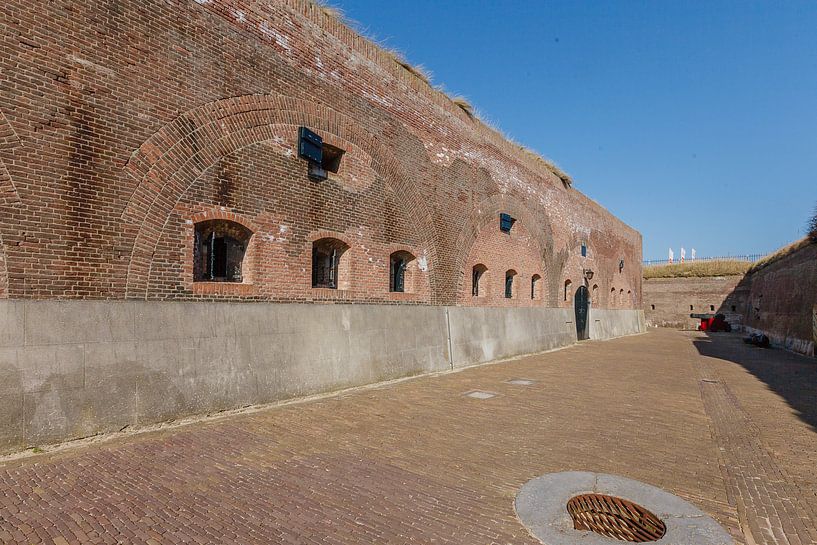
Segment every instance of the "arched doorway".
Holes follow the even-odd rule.
[[[589,338],[588,324],[589,308],[590,301],[589,298],[589,291],[586,286],[580,286],[576,291],[574,298],[575,319],[577,331],[577,340],[585,340]]]

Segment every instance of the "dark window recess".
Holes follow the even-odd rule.
[[[530,295],[531,299],[535,299],[536,297],[536,290],[537,282],[538,282],[540,278],[538,275],[534,275],[531,280],[531,286]]]
[[[252,232],[245,227],[237,223],[223,220],[213,220],[197,223],[195,227],[194,256],[194,281],[235,282],[243,282],[242,270],[243,260]]]
[[[338,285],[338,277],[340,256],[342,252],[330,243],[314,243],[312,253],[312,287],[317,288],[326,288],[337,289]]]
[[[405,275],[407,263],[406,259],[401,256],[392,255],[390,262],[390,292],[405,292]]]
[[[510,272],[506,272],[505,281],[504,296],[509,299],[513,297],[513,280],[516,273]]]
[[[512,227],[516,220],[509,215],[510,214],[502,213],[500,215],[500,230],[507,233],[510,232]]]
[[[710,311],[714,311],[715,309],[714,305],[710,305]]]
[[[731,306],[731,311],[734,312],[736,312],[736,306],[734,305]]]
[[[653,303],[651,306],[651,310],[655,310],[655,306]]]
[[[334,146],[324,143],[323,145],[321,167],[323,169],[330,172],[337,173],[340,167],[341,159],[345,152],[346,151]]]
[[[694,306],[692,305],[690,305],[690,311],[694,310]]]
[[[581,249],[581,255],[582,257],[586,257],[587,255],[587,246],[586,242],[582,242]]]
[[[480,281],[484,273],[487,269],[482,265],[475,265],[472,270],[472,296],[476,297],[480,295]]]

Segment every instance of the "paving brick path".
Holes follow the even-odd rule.
[[[4,463],[0,467],[0,543],[130,543],[296,543],[300,544],[387,543],[536,544],[515,517],[512,499],[526,480],[551,471],[584,470],[619,474],[659,486],[690,501],[717,518],[741,543],[809,543],[814,533],[817,486],[813,473],[817,440],[814,425],[817,363],[779,352],[744,347],[735,337],[656,331],[645,335],[598,343],[585,343],[562,351],[266,410]],[[482,400],[462,395],[475,389],[498,395]],[[521,378],[536,381],[530,385],[514,385],[505,381]]]

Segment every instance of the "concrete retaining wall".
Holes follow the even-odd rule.
[[[62,301],[0,301],[0,452],[198,414],[285,399],[477,363],[569,345],[577,340],[571,310],[544,308],[476,308],[384,305],[322,305],[225,303]],[[643,331],[643,314],[638,311],[593,311],[592,316],[599,317],[593,339]]]
[[[590,339],[600,340],[634,334],[646,331],[646,326],[644,312],[640,310],[623,310],[591,309],[590,316]]]

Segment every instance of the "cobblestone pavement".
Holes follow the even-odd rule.
[[[664,488],[696,504],[721,522],[741,543],[813,543],[815,533],[817,377],[817,361],[744,346],[736,336],[661,331],[612,341],[583,343],[561,351],[264,410],[27,458],[0,464],[0,543],[111,543],[290,543],[307,544],[378,543],[536,544],[514,515],[513,500],[520,485],[546,472],[580,470],[618,474]],[[475,389],[497,394],[482,400],[462,395]],[[532,385],[509,384],[510,379],[532,379]]]

